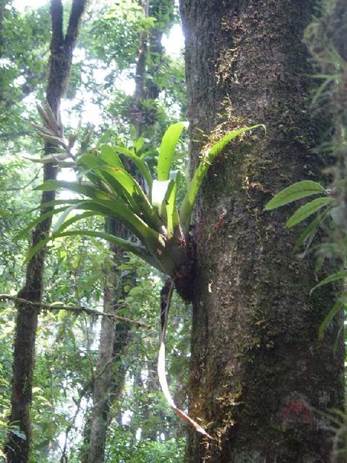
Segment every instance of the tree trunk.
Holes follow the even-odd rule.
[[[4,22],[6,10],[6,5],[7,7],[8,0],[0,0],[0,58],[1,60],[4,56],[5,39],[4,34]],[[3,95],[4,91],[4,79],[3,75],[0,75],[0,105],[2,106],[4,99]]]
[[[34,308],[30,305],[18,304],[14,345],[13,375],[12,384],[11,411],[9,422],[17,426],[23,437],[10,431],[5,449],[8,463],[20,463],[28,462],[31,448],[31,428],[30,409],[32,398],[32,384],[35,350],[35,341],[39,310]],[[72,61],[72,56],[77,37],[80,20],[87,0],[73,0],[67,31],[65,36],[63,30],[63,8],[61,0],[51,0],[51,10],[52,32],[48,81],[46,99],[58,122],[60,118],[60,103],[65,91]],[[45,249],[38,253],[28,262],[24,287],[19,291],[18,296],[31,302],[41,302],[42,298]],[[33,232],[32,243],[33,247],[48,234],[51,226],[51,219],[47,219],[38,225]],[[43,174],[44,180],[56,179],[57,167],[51,164],[45,164]],[[43,192],[41,199],[41,215],[49,209],[44,205],[55,198],[54,192]],[[46,143],[44,149],[46,155],[54,152],[55,146]]]
[[[119,368],[115,371],[105,366],[114,362],[115,358],[120,358],[124,352],[130,340],[130,327],[124,324],[116,323],[111,319],[104,317],[101,328],[98,361],[96,369],[96,379],[94,383],[93,408],[90,421],[88,425],[90,429],[85,432],[86,437],[82,451],[82,461],[88,463],[104,463],[105,449],[110,408],[111,404],[116,402],[119,398],[125,378],[126,371]],[[135,73],[135,89],[132,108],[129,114],[129,122],[134,125],[137,137],[143,136],[143,131],[153,126],[155,119],[151,121],[146,120],[146,115],[144,109],[144,102],[148,99],[154,100],[158,98],[160,90],[151,80],[146,78],[146,74],[154,75],[158,68],[163,51],[161,44],[163,30],[154,28],[149,32],[141,33]],[[124,253],[111,245],[111,250],[113,254],[114,265],[108,269],[108,278],[112,286],[119,286],[114,290],[106,285],[104,293],[104,310],[112,313],[117,310],[117,299],[125,297],[123,289],[124,283],[117,267],[125,258]],[[143,0],[142,4],[145,15],[151,14],[159,20],[161,11],[154,8],[150,0]],[[128,239],[127,232],[114,221],[108,221],[109,232]],[[133,284],[135,279],[132,274]]]
[[[130,339],[130,328],[127,323],[117,322],[108,317],[103,317],[101,325],[98,359],[96,367],[96,376],[93,385],[93,407],[87,435],[87,452],[82,456],[82,460],[88,463],[104,463],[105,449],[110,408],[112,403],[119,398],[124,380],[125,372],[121,364],[121,359]],[[118,267],[124,259],[124,252],[111,245],[113,265],[106,269],[104,293],[104,313],[116,313],[119,302],[125,297],[124,290],[126,282]],[[107,223],[107,232],[124,236],[115,220],[109,219]]]
[[[186,40],[186,65],[191,131],[191,152],[193,164],[197,162],[200,148],[211,137],[217,138],[232,128],[264,122],[268,130],[251,141],[232,146],[210,169],[197,209],[194,233],[197,246],[197,264],[193,308],[192,351],[190,386],[190,414],[204,424],[215,439],[208,443],[197,434],[190,434],[187,456],[189,462],[243,463],[272,462],[290,463],[329,462],[333,436],[328,430],[329,419],[326,414],[329,409],[341,409],[343,401],[343,343],[341,318],[332,323],[323,341],[318,340],[317,332],[323,318],[333,303],[331,291],[323,290],[310,296],[309,292],[316,282],[313,257],[298,258],[293,251],[296,233],[286,230],[284,224],[288,211],[271,213],[264,212],[264,206],[274,193],[298,180],[316,178],[320,168],[318,157],[310,149],[319,143],[319,133],[325,121],[312,121],[309,107],[310,73],[309,54],[302,40],[304,31],[315,11],[316,0],[181,0],[181,10]]]

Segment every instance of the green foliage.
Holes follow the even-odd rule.
[[[113,446],[107,449],[108,461],[132,463],[163,463],[164,461],[168,463],[182,463],[184,456],[184,439],[170,439],[163,441],[143,440],[136,442],[129,448],[129,435],[122,429],[119,428],[114,431],[112,438]]]
[[[125,147],[103,145],[97,150],[82,155],[78,161],[79,173],[87,178],[90,182],[47,181],[38,188],[43,191],[66,189],[84,196],[88,199],[69,199],[63,207],[53,207],[65,202],[60,201],[47,204],[48,212],[32,222],[32,226],[52,215],[63,212],[63,217],[54,229],[51,236],[41,242],[29,252],[28,259],[45,246],[50,239],[84,233],[88,236],[100,237],[116,244],[124,250],[132,252],[164,273],[174,278],[188,259],[188,250],[185,246],[188,240],[187,232],[193,208],[201,185],[211,164],[231,141],[258,126],[233,130],[227,134],[206,150],[188,186],[180,210],[176,204],[177,184],[175,176],[171,170],[174,154],[179,138],[184,127],[184,123],[176,123],[168,128],[163,137],[160,145],[157,163],[157,179],[153,178],[145,158],[137,152],[136,147],[132,150]],[[138,243],[94,231],[80,231],[66,232],[65,229],[72,224],[86,217],[97,215],[117,218],[138,239]],[[121,160],[122,155],[132,160],[143,178],[144,190],[136,179],[127,171],[126,164]],[[73,209],[86,212],[66,220],[66,218]],[[50,139],[49,127],[39,132]]]
[[[291,228],[309,217],[324,207],[330,205],[334,204],[334,198],[328,197],[321,197],[307,203],[299,208],[288,220],[286,224],[288,228]]]
[[[309,196],[320,194],[321,196],[299,207],[289,218],[286,223],[287,228],[294,227],[313,215],[317,214],[315,218],[302,232],[299,238],[297,246],[305,243],[309,246],[319,227],[327,220],[331,221],[334,209],[337,205],[337,200],[335,196],[330,195],[328,191],[319,183],[311,181],[300,181],[284,189],[275,195],[265,206],[265,210],[273,210]],[[320,326],[318,335],[320,339],[324,336],[325,331],[333,319],[345,305],[343,298],[339,297],[337,301],[325,316]],[[347,271],[343,270],[329,275],[312,288],[311,293],[321,287],[345,279],[347,274]]]
[[[316,182],[308,180],[304,180],[293,184],[282,190],[273,197],[265,206],[265,210],[272,210],[281,207],[290,203],[308,196],[325,193],[325,190],[322,185]]]
[[[103,7],[94,20],[90,22],[83,34],[82,39],[91,57],[103,60],[108,64],[114,62],[120,70],[128,68],[130,62],[134,62],[138,52],[140,40],[140,34],[151,29],[155,25],[155,20],[152,16],[146,17],[144,11],[139,2],[132,0],[121,0],[115,5]]]
[[[76,52],[67,97],[73,99],[62,104],[65,135],[76,132],[83,145],[82,133],[88,133],[86,147],[98,138],[97,156],[115,160],[115,147],[124,164],[128,162],[145,180],[150,189],[160,136],[168,124],[177,120],[185,101],[184,74],[182,60],[164,59],[155,73],[151,71],[152,59],[148,61],[146,78],[159,86],[162,92],[159,101],[154,105],[150,100],[143,104],[150,118],[157,117],[154,128],[148,129],[144,137],[151,136],[152,146],[148,148],[148,141],[132,143],[128,109],[133,97],[118,88],[118,77],[132,80],[142,32],[148,33],[156,23],[153,18],[157,11],[149,11],[152,18],[146,19],[136,0],[119,2],[120,8],[112,7],[113,17],[106,17],[110,7],[105,1],[91,4],[81,29],[83,38]],[[2,234],[0,258],[0,292],[16,294],[23,281],[23,261],[30,239],[29,231],[37,215],[40,191],[31,189],[41,182],[39,165],[22,160],[25,155],[40,159],[43,140],[30,130],[29,119],[37,121],[35,101],[43,100],[49,52],[50,29],[48,7],[36,9],[34,3],[22,14],[9,6],[6,12],[1,84],[4,107],[0,119],[0,195],[1,205],[0,230]],[[67,459],[79,463],[82,432],[91,402],[91,388],[97,355],[96,339],[99,335],[99,321],[88,315],[42,311],[40,315],[36,348],[36,362],[32,413],[33,425],[33,463],[54,463],[62,459],[62,444],[69,429]],[[128,262],[119,266],[122,273],[137,274],[136,280],[129,283],[129,295],[120,302],[119,314],[146,322],[152,329],[133,327],[131,344],[120,362],[127,368],[126,394],[112,404],[113,420],[109,427],[108,446],[111,461],[119,462],[119,455],[113,450],[120,439],[126,461],[182,461],[184,439],[173,440],[178,429],[176,416],[170,416],[153,377],[143,381],[143,388],[132,384],[146,370],[152,371],[157,349],[157,311],[161,281],[157,272],[132,254]],[[68,305],[82,305],[101,310],[105,276],[107,265],[115,265],[102,239],[75,234],[73,229],[63,228],[60,232],[65,234],[50,244],[52,252],[46,254],[44,285],[44,301],[48,303],[63,302]],[[1,302],[0,313],[1,329],[0,380],[0,439],[5,440],[11,388],[13,332],[16,312],[13,307]],[[168,360],[168,368],[182,384],[172,384],[184,396],[189,347],[189,310],[177,299],[173,307],[175,333],[168,333],[168,346],[172,355]],[[64,221],[55,220],[55,228],[72,226],[76,214],[70,210],[71,204],[65,195],[55,203],[66,215]],[[151,2],[161,13],[160,26],[163,30],[174,19],[171,13],[173,2],[160,0]],[[82,210],[79,217],[92,234],[103,229],[103,218]],[[117,412],[126,413],[129,407],[133,413],[129,424],[123,425],[115,419]],[[95,127],[85,121],[95,110],[100,112],[102,119]],[[181,201],[184,179],[181,175],[176,177],[178,188],[178,201]],[[184,170],[183,148],[173,168]],[[80,396],[86,388],[77,422],[74,418]],[[145,430],[143,436],[136,441],[135,436],[140,428]],[[21,229],[27,229],[23,240],[17,238]],[[71,173],[64,170],[58,178],[64,178],[65,172],[72,181]],[[162,428],[165,432],[165,438],[159,436]],[[127,11],[129,5],[137,10]],[[147,196],[149,191],[142,185]]]
[[[317,194],[323,195],[299,207],[288,219],[286,225],[288,228],[292,228],[305,220],[316,213],[318,214],[311,224],[306,227],[300,236],[299,240],[299,244],[306,242],[311,242],[310,240],[314,235],[318,228],[329,215],[336,204],[336,199],[332,196],[330,196],[328,191],[319,183],[305,180],[293,184],[278,192],[265,206],[265,210],[273,210],[289,204],[295,201]],[[325,211],[319,213],[323,209]]]

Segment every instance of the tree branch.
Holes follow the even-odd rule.
[[[116,319],[114,320],[122,321],[146,328],[146,329],[150,329],[150,326],[140,321],[135,320],[125,317],[99,311],[82,306],[71,306],[65,305],[61,303],[53,304],[49,304],[37,302],[33,302],[26,299],[14,296],[7,294],[0,294],[0,301],[6,300],[11,301],[28,306],[34,307],[45,310],[50,311],[57,311],[61,310],[68,311],[74,313],[85,313],[89,315],[106,317]]]
[[[83,13],[86,6],[87,0],[74,0],[71,9],[67,31],[65,36],[64,43],[65,47],[69,48],[73,48],[77,39],[79,23]]]
[[[63,29],[63,6],[61,0],[51,0],[51,4],[50,8],[51,12],[52,32],[51,45],[51,54],[58,53],[60,48],[63,44],[64,40]]]

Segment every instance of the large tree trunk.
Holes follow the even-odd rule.
[[[18,304],[14,348],[12,389],[10,423],[18,427],[24,438],[10,431],[5,450],[8,462],[19,463],[28,462],[31,448],[31,428],[30,409],[32,398],[32,384],[35,350],[35,341],[39,309],[34,309],[32,305]],[[65,91],[67,82],[71,67],[73,50],[76,42],[80,20],[87,0],[74,0],[72,5],[67,32],[63,33],[63,6],[61,0],[51,0],[52,35],[50,49],[51,50],[46,98],[58,122],[60,118],[60,103]],[[18,297],[33,302],[41,302],[42,296],[45,249],[38,253],[28,262],[24,287],[18,292]],[[49,233],[52,219],[47,219],[38,225],[33,231],[32,242],[33,247]],[[56,178],[57,168],[51,164],[45,164],[43,175],[45,181]],[[41,215],[48,211],[45,204],[55,198],[54,192],[43,192],[41,200]],[[46,156],[55,151],[55,146],[46,143],[44,149]]]
[[[186,39],[186,64],[193,163],[197,162],[199,150],[211,134],[217,138],[232,128],[255,123],[265,123],[268,131],[249,143],[231,147],[211,168],[197,208],[195,230],[197,249],[197,269],[193,307],[192,352],[190,387],[190,413],[204,424],[216,439],[207,443],[198,435],[191,432],[187,455],[188,462],[242,463],[273,462],[290,463],[329,462],[332,443],[326,412],[332,408],[341,408],[343,400],[343,339],[337,333],[342,326],[341,318],[331,325],[323,342],[318,340],[317,332],[324,315],[333,303],[331,293],[323,290],[310,297],[309,292],[315,282],[314,257],[296,258],[293,249],[296,233],[287,231],[284,226],[286,212],[267,213],[262,209],[273,193],[298,180],[315,179],[320,169],[317,156],[310,149],[319,143],[319,124],[310,118],[309,103],[310,75],[309,54],[302,40],[304,31],[315,11],[316,0],[181,0],[181,9]]]

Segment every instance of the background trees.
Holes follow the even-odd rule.
[[[32,381],[37,321],[39,309],[22,303],[17,306],[16,331],[15,335],[12,386],[11,407],[10,421],[18,424],[21,435],[10,432],[6,446],[7,461],[27,461],[30,453],[31,432],[30,408],[32,397]],[[65,90],[71,67],[72,55],[76,40],[79,23],[85,6],[85,2],[77,0],[72,4],[66,35],[63,30],[63,7],[61,1],[51,1],[52,38],[51,39],[49,68],[46,100],[52,115],[60,122],[60,103]],[[23,287],[18,294],[19,298],[33,302],[41,302],[42,296],[44,259],[45,253],[44,249],[29,261],[26,270],[26,279]],[[36,227],[33,232],[32,244],[35,246],[49,231],[51,221],[48,217]],[[40,214],[44,215],[49,211],[44,204],[55,199],[55,192],[43,192],[40,205]],[[57,170],[53,163],[44,164],[43,179],[56,179]],[[57,151],[56,143],[46,140],[44,150],[44,155],[48,156]],[[57,125],[56,130],[61,133],[62,128]]]
[[[137,135],[130,129],[129,116],[134,105],[134,74],[138,51],[144,34],[149,37],[155,22],[151,10],[144,14],[143,6],[137,2],[123,2],[115,8],[106,4],[87,10],[67,90],[67,99],[62,103],[66,137],[76,132],[83,143],[88,134],[90,144],[116,142],[134,143]],[[126,355],[114,358],[115,382],[121,386],[118,401],[110,399],[111,409],[108,419],[110,441],[106,441],[106,458],[140,461],[155,458],[180,459],[182,447],[178,440],[174,446],[172,438],[178,432],[173,425],[175,418],[166,415],[166,408],[153,381],[157,342],[157,313],[160,278],[135,259],[117,264],[117,270],[125,275],[136,273],[136,285],[131,281],[126,289],[127,296],[122,296],[116,303],[121,306],[120,315],[142,320],[144,326],[133,324],[130,344]],[[98,353],[94,340],[99,334],[99,319],[86,315],[60,311],[40,313],[34,379],[34,404],[32,409],[33,431],[33,461],[80,460],[83,447],[88,446],[88,439],[83,438],[81,422],[87,420],[91,406],[92,385],[95,378],[95,363]],[[3,157],[3,196],[1,225],[5,235],[2,258],[4,272],[1,281],[1,293],[16,291],[21,279],[21,265],[27,242],[13,240],[16,233],[35,216],[36,211],[28,212],[38,204],[38,194],[31,189],[40,182],[33,167],[40,171],[40,164],[24,161],[24,156],[38,157],[41,140],[30,127],[29,121],[19,118],[21,100],[16,98],[16,117],[26,131],[17,130],[22,139],[13,138],[13,144],[6,145],[6,157]],[[44,283],[44,302],[62,301],[75,305],[85,304],[92,308],[100,308],[105,269],[113,264],[103,242],[80,239],[55,244],[53,253],[48,253]],[[183,71],[181,61],[167,55],[147,57],[146,79],[160,88],[166,86],[157,103],[147,95],[145,109],[153,127],[146,135],[158,140],[169,121],[179,117],[182,98]],[[11,367],[11,331],[14,326],[13,311],[6,303],[2,303],[3,333],[6,344],[2,350],[3,386],[3,424],[8,412],[9,382]],[[182,322],[189,315],[177,301],[176,326],[183,336],[169,338],[172,348],[179,346],[179,354],[172,364],[176,369],[186,362],[187,329]],[[14,8],[9,8],[7,27],[12,30],[20,18],[23,23],[36,18],[28,29],[38,31],[38,24],[45,18],[47,29],[49,25],[49,10],[45,7],[20,13]],[[32,36],[29,32],[23,35],[27,40],[22,48],[41,58],[40,69],[44,70],[47,57],[48,36],[35,35],[35,42],[43,45],[43,51],[30,42]],[[171,5],[166,6],[161,3],[159,28],[164,32],[176,19]],[[25,101],[27,108],[26,117],[36,117],[35,98]],[[17,423],[10,421],[10,429],[20,442],[23,437]],[[39,99],[43,93],[44,83],[40,75],[40,84],[32,90]],[[4,89],[17,84],[17,74],[13,74]],[[66,170],[59,174],[60,179],[73,174]],[[176,103],[171,112],[166,110],[169,101]],[[12,132],[14,124],[10,114],[6,113]],[[7,127],[2,124],[4,137],[9,137]],[[26,152],[15,158],[17,147]],[[155,66],[155,77],[148,71],[150,66]],[[91,225],[102,229],[102,223],[96,222]],[[7,431],[3,426],[1,435],[5,437]],[[117,436],[117,445],[110,444]],[[21,187],[30,184],[22,193]],[[153,15],[156,7],[152,1]],[[10,44],[5,50],[10,53]],[[13,59],[20,69],[21,64]],[[148,142],[145,138],[144,150]]]

